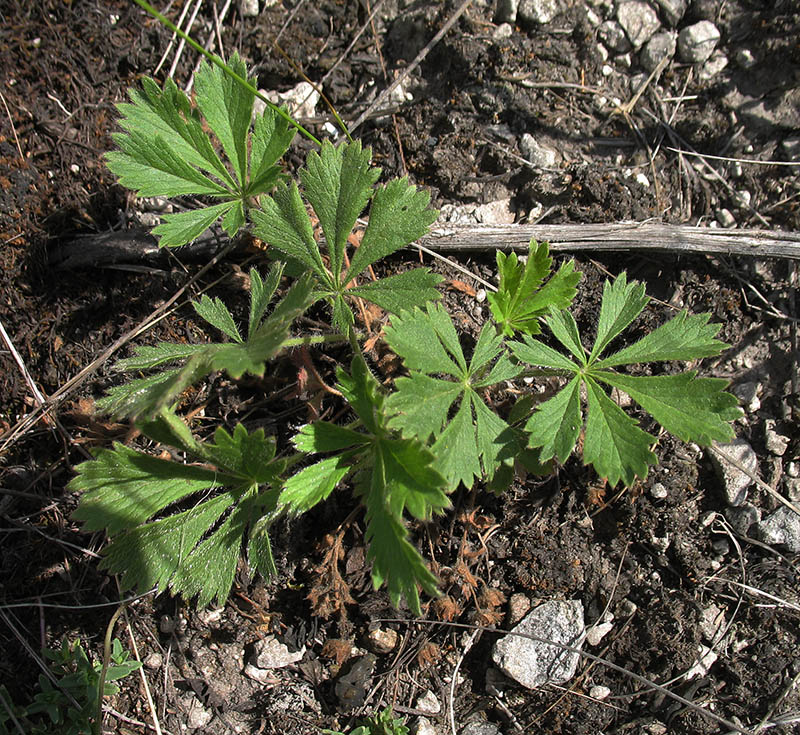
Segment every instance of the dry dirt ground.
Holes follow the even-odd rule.
[[[280,576],[269,583],[241,572],[225,609],[204,611],[166,596],[139,599],[115,634],[144,661],[152,706],[136,673],[108,703],[105,732],[167,732],[308,734],[352,725],[352,716],[390,704],[416,728],[424,691],[431,690],[441,709],[427,717],[436,732],[493,733],[725,733],[697,708],[710,710],[750,732],[800,732],[798,551],[761,541],[726,525],[722,486],[705,451],[665,439],[657,446],[661,465],[628,492],[609,492],[574,458],[552,478],[520,480],[499,498],[478,491],[454,496],[454,510],[434,525],[414,529],[414,540],[434,558],[447,603],[426,604],[427,622],[417,621],[370,588],[360,517],[340,527],[353,508],[346,494],[276,532]],[[493,2],[474,0],[390,99],[394,116],[372,116],[357,130],[388,176],[404,174],[431,190],[436,205],[480,205],[505,200],[508,221],[581,224],[651,219],[693,225],[800,231],[800,181],[796,165],[800,160],[800,8],[787,0],[660,0],[652,3],[659,32],[679,31],[706,19],[720,32],[714,56],[702,63],[671,57],[637,96],[653,64],[615,32],[617,0],[558,0],[520,5],[554,13],[538,21],[523,13],[504,26]],[[90,402],[116,379],[110,364],[129,353],[130,343],[106,352],[195,276],[203,264],[176,257],[59,269],[58,254],[79,236],[135,228],[143,208],[118,186],[102,162],[125,89],[146,74],[164,80],[177,53],[167,31],[126,0],[5,0],[0,6],[0,318],[6,335],[0,351],[0,681],[19,705],[29,701],[36,686],[39,652],[79,638],[95,657],[121,592],[96,566],[104,539],[84,534],[70,518],[78,499],[64,488],[89,449],[129,437],[127,427],[92,421]],[[778,492],[797,501],[797,318],[793,261],[665,254],[579,256],[583,280],[576,312],[580,325],[592,329],[603,277],[626,270],[656,298],[644,318],[661,322],[675,305],[712,313],[731,348],[703,370],[732,380],[746,411],[735,432],[754,447],[761,479]],[[264,89],[285,92],[300,82],[298,69],[322,86],[344,119],[353,122],[393,76],[402,73],[461,4],[386,0],[368,24],[368,5],[354,0],[286,0],[245,18],[235,1],[218,24],[225,52],[240,51]],[[552,599],[580,599],[589,623],[612,620],[605,638],[585,649],[690,701],[683,705],[620,671],[585,659],[570,682],[533,691],[487,677],[494,632],[472,636],[441,621],[508,626],[523,607]],[[211,429],[251,410],[287,435],[307,414],[303,400],[263,400],[262,387],[216,380],[202,390]],[[239,252],[208,269],[175,304],[179,307],[133,342],[204,339],[185,300],[206,288],[237,305],[244,302],[236,270],[259,255]],[[334,684],[377,629],[396,644],[362,677],[364,708],[346,712]],[[272,633],[304,657],[255,681],[242,671],[254,645]],[[356,603],[327,618],[308,596],[330,580],[332,559]],[[463,285],[447,294],[469,333],[487,317],[485,306]],[[192,34],[202,42],[215,38],[215,19],[229,3],[201,1]],[[297,365],[277,365],[268,391],[296,396]],[[492,276],[493,253],[458,258],[462,266],[483,277]],[[770,492],[753,485],[749,498],[765,517],[778,507]],[[188,83],[197,58],[184,49],[173,71],[179,85]],[[60,399],[49,417],[26,426],[19,420],[55,395]],[[702,646],[712,646],[717,660],[689,679]],[[307,124],[323,135],[328,110],[320,103]],[[158,4],[176,22],[189,1]],[[452,283],[471,280],[445,265],[432,263]],[[286,164],[301,162],[304,145],[298,141]],[[719,636],[710,624],[718,613],[725,619]],[[101,355],[96,369],[69,383]],[[337,354],[320,367],[330,375]]]

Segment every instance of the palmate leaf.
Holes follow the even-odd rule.
[[[338,386],[359,419],[364,431],[358,431],[321,421],[304,427],[293,439],[296,448],[306,452],[336,452],[302,469],[285,482],[280,499],[280,508],[290,513],[304,512],[325,498],[348,476],[354,476],[355,492],[366,508],[368,556],[373,562],[372,578],[376,589],[385,583],[392,601],[397,606],[403,598],[415,614],[420,614],[419,587],[432,596],[437,594],[435,578],[426,566],[420,554],[409,541],[403,518],[406,512],[421,520],[426,520],[450,506],[444,490],[445,480],[433,465],[433,455],[417,440],[397,437],[389,429],[380,387],[359,354],[352,361],[350,374],[340,370]]]
[[[605,392],[601,384],[617,388],[627,394],[656,420],[663,428],[684,440],[706,445],[715,440],[726,441],[734,435],[729,423],[742,416],[735,397],[725,391],[728,381],[700,377],[693,371],[671,375],[631,376],[611,369],[619,366],[646,362],[696,359],[719,354],[727,345],[715,338],[720,327],[709,323],[709,314],[691,315],[684,312],[634,343],[605,358],[601,357],[604,350],[641,313],[648,301],[642,285],[634,281],[629,283],[623,272],[613,283],[605,283],[595,344],[589,353],[584,349],[575,321],[570,314],[553,310],[545,322],[556,338],[579,362],[574,362],[538,340],[528,337],[510,344],[511,351],[521,361],[571,376],[567,384],[557,395],[538,406],[526,424],[530,446],[539,449],[542,462],[554,456],[563,463],[574,449],[584,423],[580,403],[581,388],[586,391],[587,413],[582,458],[612,485],[622,482],[629,486],[639,477],[644,478],[656,458],[652,450],[656,438],[641,429]]]
[[[292,322],[305,311],[314,300],[309,277],[300,277],[268,317],[262,318],[268,302],[280,277],[280,266],[276,265],[270,273],[267,287],[254,269],[250,273],[251,282],[257,285],[251,289],[251,315],[247,340],[243,340],[231,314],[220,300],[206,297],[194,307],[199,315],[233,339],[235,343],[214,343],[203,345],[176,345],[161,343],[154,347],[139,347],[135,357],[120,361],[116,367],[120,370],[145,369],[178,362],[180,366],[143,378],[135,379],[113,388],[97,402],[97,410],[119,417],[148,419],[177,400],[183,391],[212,372],[223,371],[235,379],[246,373],[263,376],[267,362],[282,350],[287,340]]]
[[[503,452],[511,433],[508,424],[487,407],[477,390],[517,377],[520,371],[505,355],[502,341],[487,324],[481,332],[469,363],[465,358],[454,325],[446,312],[439,304],[396,315],[385,330],[386,342],[404,361],[411,375],[397,379],[395,392],[386,399],[386,406],[391,418],[388,425],[405,435],[426,443],[433,438],[431,450],[436,458],[436,466],[448,480],[449,489],[455,489],[461,482],[470,489],[477,477],[491,478],[499,466]],[[447,418],[455,408],[453,419]]]
[[[200,443],[192,438],[188,428],[171,412],[163,411],[157,419],[138,425],[145,435],[157,440],[166,438],[204,465],[199,466],[158,458],[116,443],[112,450],[100,450],[94,459],[79,465],[69,488],[82,494],[74,516],[90,531],[106,530],[111,538],[101,566],[121,576],[124,588],[171,590],[189,599],[196,596],[201,607],[213,601],[223,604],[231,588],[243,540],[249,528],[257,525],[257,536],[251,536],[249,555],[252,565],[266,575],[274,570],[267,531],[276,509],[279,491],[276,484],[286,462],[275,459],[275,442],[260,430],[250,433],[239,424],[232,435],[219,427],[212,442]],[[181,511],[180,506],[191,501],[191,507]]]
[[[294,264],[298,270],[310,271],[316,278],[319,296],[327,300],[333,312],[333,324],[344,333],[355,322],[348,301],[354,297],[364,298],[394,313],[423,304],[440,296],[435,287],[442,279],[423,268],[362,284],[354,282],[371,265],[424,235],[438,214],[428,207],[430,197],[403,179],[394,180],[382,187],[374,188],[381,170],[370,166],[371,150],[363,149],[359,141],[335,146],[325,140],[319,152],[310,153],[305,166],[299,173],[305,195],[319,221],[325,240],[329,262],[323,261],[310,218],[297,184],[279,184],[273,195],[262,199],[261,210],[253,210],[254,234]],[[370,201],[369,222],[347,268],[347,246],[358,217],[363,213]]]
[[[203,63],[195,76],[197,108],[169,79],[161,89],[152,79],[144,78],[141,91],[129,90],[131,102],[118,105],[124,132],[113,135],[119,149],[106,155],[107,164],[123,185],[143,196],[205,195],[223,201],[198,209],[164,216],[164,222],[153,230],[163,247],[175,247],[191,242],[221,218],[223,230],[232,236],[244,225],[251,198],[272,189],[281,174],[276,164],[295,136],[286,120],[270,108],[257,118],[251,134],[253,94],[214,64]],[[239,76],[247,78],[246,66],[235,52],[228,64]],[[224,161],[217,151],[215,137],[224,153]]]
[[[523,266],[513,252],[507,256],[499,250],[496,255],[497,264],[500,281],[498,291],[488,295],[492,315],[503,333],[508,336],[513,336],[515,332],[532,335],[541,332],[539,324],[540,318],[548,314],[551,308],[559,310],[568,308],[577,293],[576,286],[582,275],[574,270],[574,261],[565,262],[546,284],[544,279],[551,273],[552,263],[547,243],[537,244],[533,239],[529,246],[528,261]]]

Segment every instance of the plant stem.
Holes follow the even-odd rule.
[[[316,137],[297,122],[287,113],[269,100],[251,84],[245,79],[238,75],[217,56],[212,54],[204,48],[187,34],[176,26],[145,0],[133,0],[136,4],[159,21],[164,26],[184,40],[195,50],[221,69],[238,83],[256,96],[294,127],[302,134],[317,145],[321,147],[321,142]]]
[[[104,644],[103,664],[101,670],[98,685],[97,707],[94,726],[95,735],[101,735],[102,729],[102,707],[104,694],[105,682],[111,654],[111,641],[113,634],[114,625],[125,608],[124,604],[119,607],[110,620],[105,633]]]
[[[333,334],[290,338],[284,341],[283,346],[286,348],[292,348],[302,346],[342,342],[348,341],[348,338],[341,334],[337,333]]]

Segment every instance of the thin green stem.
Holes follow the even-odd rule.
[[[97,707],[94,725],[94,730],[96,735],[101,735],[102,729],[102,708],[106,678],[111,654],[113,630],[116,622],[119,617],[125,609],[125,605],[123,603],[113,615],[107,627],[104,640],[104,648],[103,663],[98,683]]]
[[[286,348],[292,348],[302,346],[343,342],[349,341],[346,336],[338,333],[331,334],[290,338],[284,341],[283,346]]]
[[[297,122],[281,108],[270,101],[251,84],[245,79],[238,75],[217,56],[212,54],[204,48],[187,34],[176,26],[145,0],[132,0],[141,8],[151,15],[163,25],[186,42],[195,50],[221,69],[238,83],[256,96],[282,117],[302,134],[317,145],[321,147],[321,141]]]

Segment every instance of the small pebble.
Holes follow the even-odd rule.
[[[776,423],[774,419],[766,419],[764,423],[765,429],[765,445],[768,451],[774,455],[779,456],[783,456],[788,448],[790,441],[789,437],[779,433],[775,429]]]
[[[241,0],[241,6],[240,4],[241,14],[244,17],[254,17],[258,16],[259,12],[259,4],[258,0]]]
[[[650,489],[651,496],[655,499],[665,499],[668,495],[668,491],[666,487],[661,483],[655,483]]]
[[[378,628],[370,631],[367,636],[367,646],[375,653],[382,654],[386,654],[392,651],[396,646],[399,639],[398,633],[392,629]]]
[[[431,690],[427,690],[423,695],[418,698],[415,704],[416,709],[431,715],[436,715],[440,713],[441,709],[441,704],[437,698]]]
[[[413,735],[437,735],[437,731],[433,724],[425,717],[420,716],[416,719],[412,729]]]
[[[498,0],[496,4],[494,19],[494,23],[505,24],[512,24],[516,22],[518,10],[519,0]]]
[[[640,0],[629,0],[620,3],[617,7],[617,19],[634,48],[638,49],[645,43],[658,31],[660,24],[657,14],[649,4]]]
[[[601,623],[587,628],[586,635],[586,642],[591,646],[597,646],[602,640],[613,628],[613,624],[609,623]]]
[[[737,507],[730,507],[725,509],[724,515],[734,532],[742,536],[749,536],[748,532],[751,526],[761,520],[761,513],[760,509],[752,504],[747,502]]]
[[[762,387],[760,383],[749,381],[738,384],[732,388],[732,392],[739,400],[746,412],[752,414],[759,410],[761,406],[759,396]]]
[[[605,700],[611,693],[611,690],[607,687],[600,685],[595,685],[590,688],[589,692],[589,696],[594,699],[601,701]]]
[[[682,29],[678,35],[677,48],[680,59],[687,63],[700,63],[709,59],[721,37],[719,31],[713,23],[707,20],[703,20],[695,24]]]
[[[736,226],[736,221],[734,215],[726,208],[722,208],[716,211],[716,220],[723,228],[730,228]]]
[[[757,62],[752,52],[746,48],[739,48],[735,54],[735,61],[742,69],[751,69]]]

